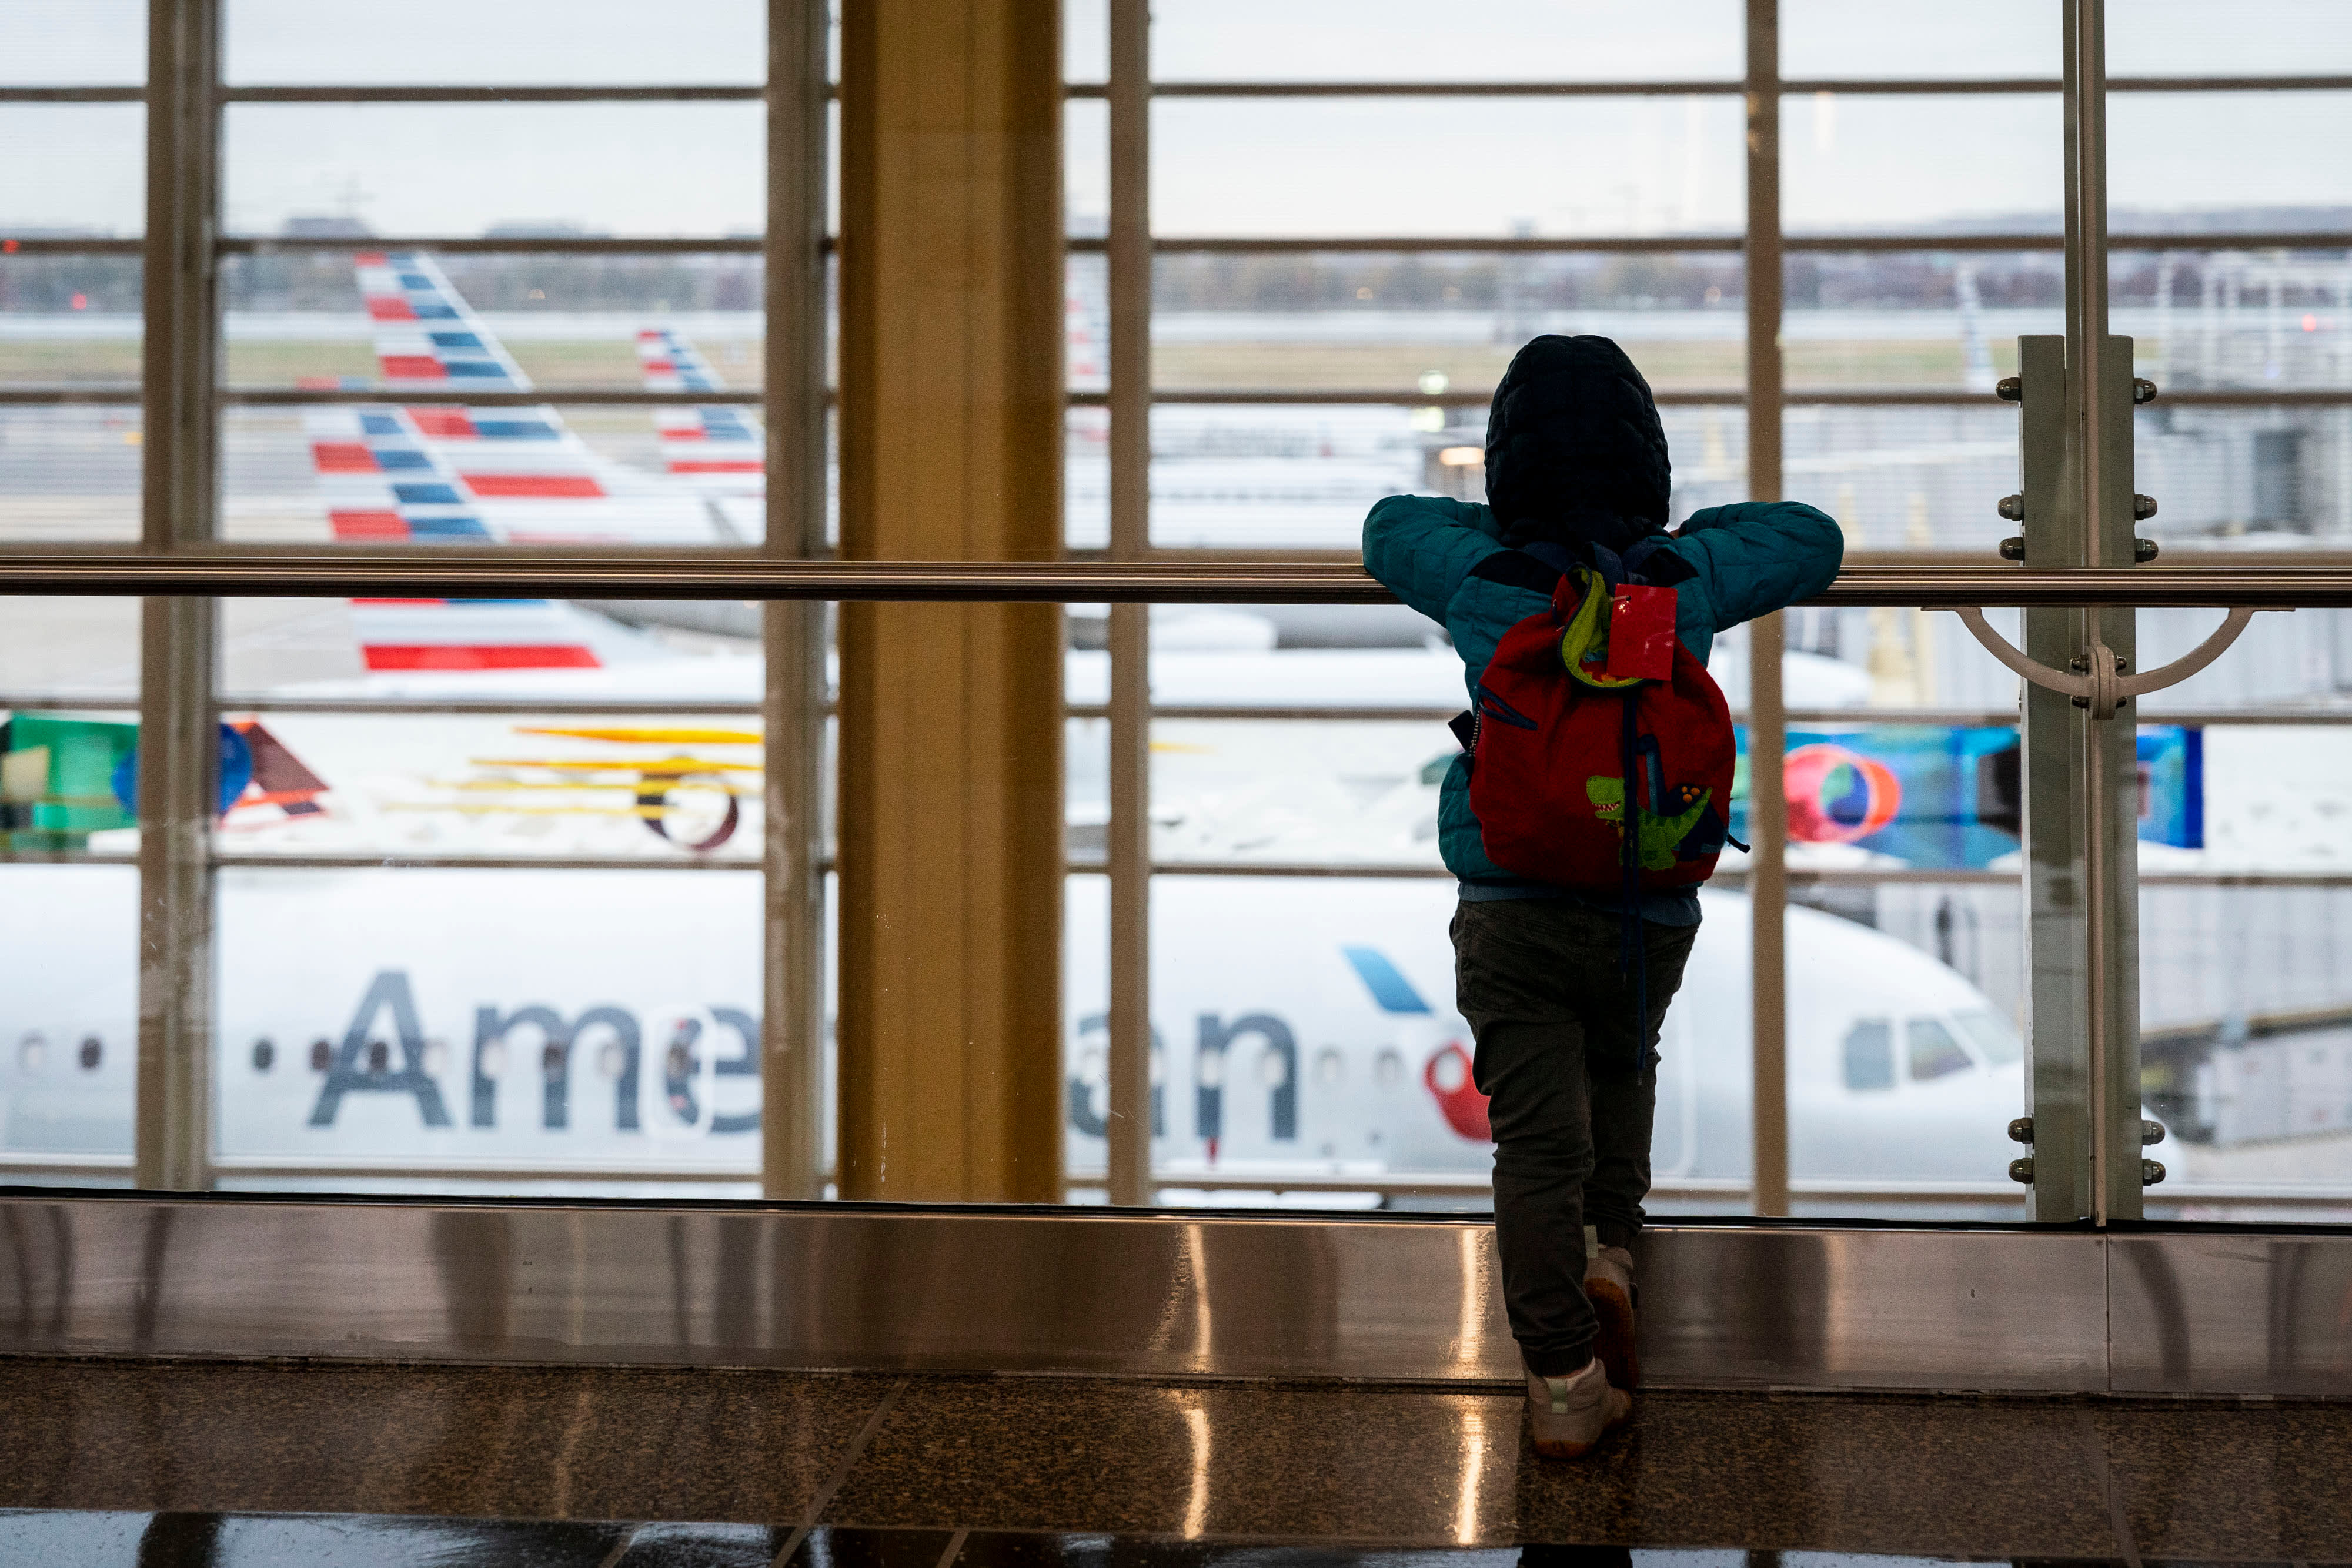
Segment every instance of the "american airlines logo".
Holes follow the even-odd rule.
[[[570,1018],[543,1002],[506,1009],[488,1003],[476,1007],[468,1085],[467,1124],[478,1130],[498,1127],[501,1082],[524,1063],[520,1049],[536,1043],[540,1071],[539,1124],[544,1130],[567,1130],[573,1124],[573,1073],[590,1043],[596,1044],[596,1071],[612,1084],[612,1127],[621,1132],[738,1134],[757,1131],[758,1110],[721,1114],[711,1103],[715,1079],[758,1075],[758,1018],[728,1006],[662,1011],[651,1035],[637,1012],[618,1005],[594,1005]],[[374,976],[331,1061],[307,1124],[331,1128],[348,1096],[407,1095],[428,1129],[455,1125],[440,1079],[428,1070],[428,1045],[407,971],[386,968]],[[649,1073],[646,1058],[649,1046],[661,1053]],[[732,1040],[732,1054],[716,1054]]]

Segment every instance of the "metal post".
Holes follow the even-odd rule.
[[[1152,1197],[1150,979],[1150,605],[1115,604],[1109,622],[1109,1018],[1108,1199],[1114,1205],[1146,1205]],[[1108,229],[1110,547],[1113,559],[1139,559],[1149,549],[1151,371],[1150,336],[1152,263],[1149,199],[1150,0],[1110,0],[1110,217]]]
[[[2131,342],[2109,336],[2104,0],[2069,0],[2065,9],[2067,315],[2070,423],[2078,433],[2082,566],[2127,567],[2134,559]],[[2098,1222],[2141,1216],[2137,972],[2137,871],[2134,728],[2127,716],[2107,723],[2082,720],[2082,810],[2091,1216]],[[2111,607],[2084,616],[2085,656],[2133,658],[2135,612]]]
[[[2086,723],[2086,844],[2092,852],[2085,879],[2092,925],[2087,954],[2092,997],[2094,1213],[2100,1221],[2143,1218],[2139,1026],[2137,727],[2134,707],[2128,705],[2111,721]],[[2133,564],[2136,533],[2132,339],[2106,336],[2100,353],[2102,420],[2097,424],[2102,487],[2091,535],[2105,564],[2122,567]],[[2091,612],[2086,618],[2098,630],[2092,649],[2104,648],[2123,673],[2136,668],[2136,610],[2111,606]]]
[[[2065,696],[2035,686],[2024,700],[2025,835],[2031,969],[2028,979],[2032,1218],[2048,1220],[2137,1218],[2140,1214],[2135,729],[2128,711],[2104,722]],[[2134,561],[2132,341],[2108,334],[2103,0],[2065,0],[2064,16],[2066,337],[2021,339],[2022,496],[2026,566],[2045,569],[2126,568]],[[2029,610],[2025,627],[2028,655],[2056,667],[2087,671],[2100,659],[2126,671],[2136,652],[2132,610]]]
[[[2129,708],[2104,722],[2061,694],[2032,685],[2023,696],[2024,847],[2029,930],[2028,1022],[2030,1109],[2032,1119],[2032,1217],[2046,1220],[2132,1218],[2139,1213],[2136,731]],[[2107,336],[2100,351],[2104,486],[2097,525],[2084,523],[2081,484],[2084,423],[2069,380],[2066,340],[2050,335],[2019,340],[2022,400],[2021,438],[2025,563],[2032,570],[2081,569],[2095,549],[2118,564],[2130,559],[2132,528],[2131,340]],[[2135,654],[2133,610],[2042,607],[2024,612],[2026,654],[2055,669],[2087,670],[2095,656],[2112,657],[2126,672]]]
[[[1784,718],[1781,665],[1783,615],[1776,613],[1750,623],[1748,727],[1751,942],[1752,1166],[1750,1208],[1758,1216],[1785,1216],[1789,1211],[1786,1034]],[[1782,490],[1782,363],[1780,342],[1783,293],[1780,183],[1777,0],[1748,0],[1746,78],[1748,216],[1746,256],[1748,443],[1750,499],[1779,500]]]
[[[826,1040],[822,799],[828,606],[819,601],[770,601],[763,606],[765,797],[763,942],[762,1191],[772,1199],[823,1197],[824,1055]],[[825,555],[826,400],[825,396],[826,29],[824,9],[792,0],[770,0],[767,149],[769,192],[765,274],[766,554],[783,559]]]
[[[2092,1213],[2089,1189],[2086,925],[2079,792],[2089,718],[2062,694],[2028,685],[2022,701],[2023,788],[2022,849],[2026,863],[2028,1109],[2032,1120],[2031,1219],[2068,1222]],[[2064,338],[2021,337],[2021,474],[2026,566],[2051,569],[2081,564],[2080,492],[2074,483]],[[2085,646],[2085,612],[2066,608],[2040,608],[2024,612],[2024,648],[2030,657],[2064,670]]]
[[[211,700],[217,606],[208,598],[149,598],[142,602],[139,788],[141,915],[135,1174],[138,1186],[193,1190],[208,1186],[214,987],[211,826],[217,810],[218,741]],[[142,420],[142,544],[162,552],[211,538],[215,504],[213,458],[215,317],[213,246],[216,211],[217,14],[215,0],[152,0],[150,14]]]
[[[2108,307],[2105,96],[2104,0],[2064,0],[2065,293],[2068,382],[2073,423],[2081,433],[2078,475],[2081,517],[2095,519],[2102,517],[2101,499],[2108,490],[2103,433],[2110,419],[2101,392],[2106,377],[2098,349],[2107,336]],[[2092,527],[2083,536],[2081,566],[2110,565],[2101,530]]]

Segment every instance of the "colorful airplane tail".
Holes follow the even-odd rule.
[[[308,409],[303,421],[332,534],[339,541],[437,544],[709,544],[742,538],[698,490],[614,464],[586,446],[551,404],[385,403]],[[509,599],[354,600],[354,633],[367,674],[379,681],[471,674],[601,670],[661,656],[655,641],[567,602]],[[427,255],[416,252],[365,252],[354,256],[357,285],[374,325],[379,385],[388,392],[532,392],[533,382]]]
[[[601,457],[570,431],[552,405],[385,404],[313,408],[304,421],[334,538],[351,541],[408,542],[701,544],[729,540],[696,494]],[[358,286],[373,323],[380,384],[388,392],[529,392],[532,381],[426,255],[415,252],[367,252],[354,257]]]
[[[646,637],[565,601],[510,599],[363,599],[352,601],[354,627],[365,667],[370,675],[602,669],[661,657],[660,647]]]
[[[738,405],[710,405],[661,407],[655,415],[667,473],[708,496],[733,497],[765,497],[764,435],[753,414]],[[656,392],[720,392],[724,383],[696,346],[677,330],[662,328],[643,329],[637,334],[637,350],[645,387]]]

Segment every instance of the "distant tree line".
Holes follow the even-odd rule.
[[[1154,267],[1154,300],[1161,310],[1459,309],[1500,312],[1611,308],[1739,308],[1745,298],[1743,257],[1733,252],[1675,251],[1664,236],[1658,251],[1640,253],[1381,254],[1319,253],[1161,255]],[[488,311],[746,311],[761,308],[763,269],[758,255],[443,255],[436,258],[470,304]],[[1790,251],[1785,263],[1785,298],[1790,309],[1948,308],[1958,299],[1960,270],[1969,270],[1985,307],[2062,307],[2063,269],[2058,252],[1937,251],[1931,237],[1906,252]],[[141,309],[141,260],[134,256],[0,255],[0,311],[131,313]],[[231,311],[357,311],[361,307],[349,252],[301,250],[228,256],[222,264],[221,299]],[[2119,209],[2112,215],[2118,246],[2127,235],[2352,230],[2352,208],[2253,209],[2162,214]],[[2119,304],[2153,299],[2160,270],[2159,252],[2116,248],[2112,295]],[[2046,214],[1956,221],[1951,233],[2034,233],[2051,227]],[[2200,286],[2201,260],[2180,255],[2171,278],[2176,303],[2192,304]],[[2296,283],[2285,297],[2299,306],[2325,304],[2334,289]],[[2297,255],[2299,262],[2352,266],[2341,250]],[[1082,271],[1102,264],[1081,256],[1072,265]]]
[[[142,308],[142,260],[131,256],[0,255],[0,311],[26,313],[65,313],[79,309],[107,313],[138,312]]]

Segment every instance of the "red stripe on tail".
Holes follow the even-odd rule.
[[[455,438],[474,438],[478,433],[467,411],[463,409],[429,408],[409,408],[404,411],[424,435],[430,437]]]
[[[509,670],[601,667],[591,649],[581,645],[469,645],[449,644],[404,645],[367,644],[362,651],[370,672]]]
[[[477,496],[487,498],[595,498],[604,494],[593,477],[583,476],[543,475],[464,475],[464,482]]]
[[[315,467],[322,474],[377,473],[378,466],[370,450],[363,443],[317,442],[312,446]]]
[[[338,510],[329,512],[330,522],[334,537],[340,540],[393,539],[404,540],[412,537],[410,528],[395,511]]]

